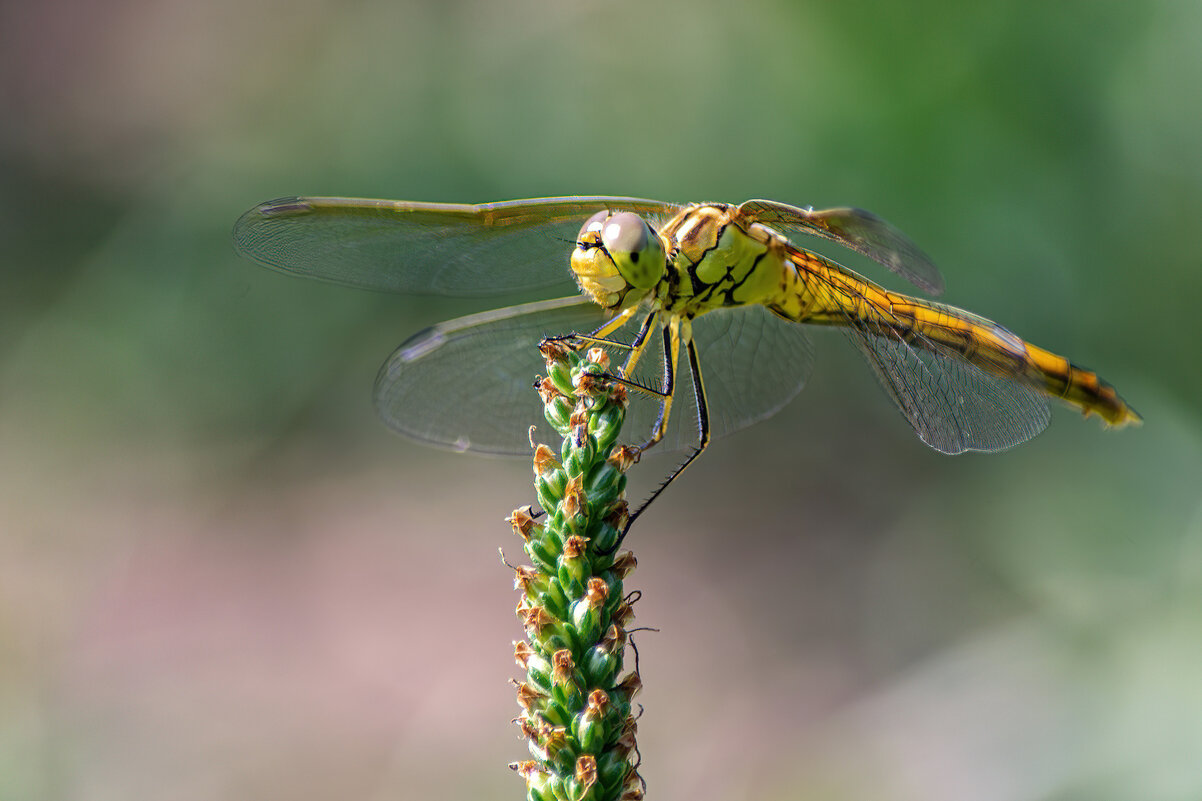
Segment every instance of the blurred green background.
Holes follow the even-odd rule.
[[[389,351],[419,328],[487,305],[378,295],[280,276],[238,259],[228,234],[237,215],[262,199],[305,193],[467,202],[570,193],[863,206],[898,224],[942,265],[951,301],[1100,372],[1146,417],[1143,428],[1111,433],[1060,408],[1043,436],[1006,454],[944,458],[920,444],[846,342],[824,336],[811,386],[777,418],[719,442],[642,520],[628,542],[639,556],[637,618],[643,679],[642,770],[654,799],[1099,800],[1194,801],[1202,796],[1202,268],[1202,5],[1192,0],[1093,2],[583,2],[54,0],[0,5],[0,558],[0,799],[350,799],[522,797],[522,783],[503,766],[525,755],[512,718],[516,597],[495,549],[521,555],[503,516],[532,499],[529,464],[432,452],[389,434],[372,414],[370,384]]]

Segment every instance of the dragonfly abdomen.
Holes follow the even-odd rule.
[[[1142,421],[1138,414],[1118,396],[1116,389],[1093,372],[1073,364],[1065,358],[1028,343],[999,324],[969,312],[883,289],[810,253],[813,258],[801,263],[778,303],[768,306],[778,315],[798,322],[856,328],[872,337],[899,340],[915,348],[963,360],[992,375],[1025,384],[1080,409],[1086,415],[1097,414],[1112,425],[1120,426]]]
[[[1114,387],[1089,370],[1073,364],[1063,357],[1029,343],[995,322],[957,308],[929,302],[887,291],[892,319],[908,321],[896,334],[910,344],[927,350],[942,348],[987,372],[1008,379],[1022,381],[1044,393],[1078,408],[1086,415],[1097,414],[1110,424],[1121,425],[1140,422],[1140,418],[1118,395]]]
[[[1141,423],[1142,419],[1118,394],[1115,388],[1092,371],[1074,364],[1060,356],[1028,343],[1024,343],[1031,368],[1042,383],[1042,389],[1049,394],[1060,398],[1066,402],[1081,409],[1085,415],[1098,414],[1109,424],[1117,426]]]

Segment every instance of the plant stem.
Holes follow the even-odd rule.
[[[517,698],[522,710],[516,721],[527,740],[534,759],[510,765],[526,779],[528,801],[634,801],[643,797],[643,782],[637,771],[636,726],[631,700],[642,686],[637,670],[621,675],[632,606],[623,593],[623,578],[636,566],[630,552],[614,553],[628,512],[624,497],[626,470],[634,460],[634,450],[615,445],[624,418],[626,398],[625,388],[604,378],[609,358],[598,348],[585,355],[550,340],[542,345],[549,375],[538,384],[548,422],[564,437],[558,455],[543,443],[535,448],[534,469],[537,498],[547,515],[537,522],[528,505],[508,518],[533,565],[516,568],[515,587],[522,593],[516,612],[524,624],[528,640],[515,643],[515,658],[528,675],[518,686]]]

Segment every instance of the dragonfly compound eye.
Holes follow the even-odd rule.
[[[599,235],[603,228],[606,221],[609,217],[609,213],[606,209],[595,214],[584,223],[581,228],[577,238],[577,242],[583,242],[589,234]]]
[[[631,285],[640,289],[653,288],[662,278],[665,270],[665,256],[659,237],[639,215],[629,212],[620,212],[609,217],[601,231],[602,242],[622,277]]]

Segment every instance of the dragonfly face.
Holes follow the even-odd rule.
[[[611,310],[637,303],[663,279],[667,265],[664,245],[660,237],[642,217],[631,212],[612,213],[604,211],[591,216],[583,225],[577,238],[577,246],[571,257],[572,271],[582,291],[604,309]]]

